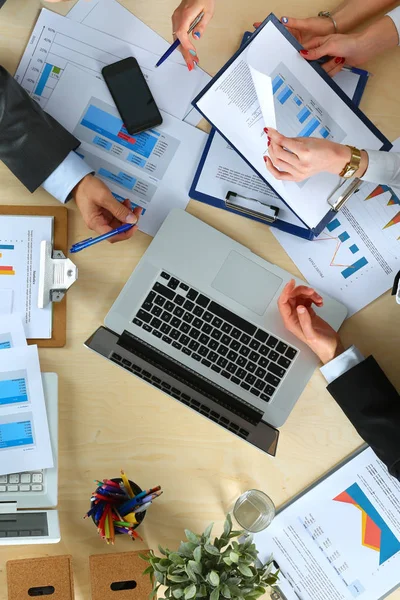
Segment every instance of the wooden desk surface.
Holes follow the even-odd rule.
[[[90,252],[78,254],[74,259],[79,269],[79,280],[68,294],[68,343],[64,349],[40,350],[42,371],[57,371],[60,385],[59,402],[60,423],[59,446],[59,505],[62,539],[59,545],[7,547],[0,550],[0,600],[7,598],[5,568],[6,559],[69,553],[73,555],[77,600],[89,599],[88,556],[94,553],[130,550],[167,544],[171,549],[178,544],[186,527],[200,532],[212,520],[219,528],[233,500],[246,489],[259,488],[269,494],[278,506],[308,485],[360,445],[361,440],[326,390],[323,378],[317,370],[282,430],[277,457],[272,459],[235,438],[147,385],[85,349],[82,342],[97,328],[151,240],[148,236],[138,232],[131,241],[116,245],[100,244]],[[150,511],[141,529],[146,546],[123,539],[112,549],[99,540],[92,524],[83,520],[94,479],[117,475],[122,466],[143,488],[161,484],[166,492]],[[318,0],[288,0],[283,3],[277,0],[253,0],[249,2],[218,0],[216,14],[204,38],[198,45],[200,64],[213,75],[238,46],[242,33],[272,10],[278,15],[310,16],[336,5],[331,0],[322,6]],[[342,334],[345,344],[355,343],[366,355],[372,351],[395,385],[400,389],[400,372],[398,368],[399,330],[393,325],[400,320],[399,310],[388,293],[344,323]],[[368,67],[375,75],[369,82],[361,107],[392,141],[400,135],[399,84],[400,51],[370,62]],[[188,211],[246,246],[259,255],[298,275],[297,269],[265,226],[192,201]],[[9,0],[0,12],[0,62],[11,71],[15,71],[40,8],[43,4],[65,15],[74,2],[47,5],[37,0]],[[175,0],[122,0],[124,5],[166,38],[170,40],[170,15],[175,7]],[[32,197],[4,166],[0,164],[0,202],[6,204],[55,204],[55,200],[40,188]],[[88,236],[75,205],[69,204],[69,237],[71,243]],[[390,597],[400,599],[399,590]]]

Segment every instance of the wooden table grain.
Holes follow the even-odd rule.
[[[73,257],[79,269],[79,280],[68,293],[68,340],[65,349],[40,349],[41,369],[59,374],[59,510],[62,539],[58,545],[2,547],[0,551],[0,600],[7,599],[5,560],[66,553],[73,555],[77,600],[88,600],[90,596],[88,558],[90,554],[156,547],[158,543],[174,548],[182,538],[185,526],[200,532],[212,520],[219,532],[226,512],[239,494],[250,487],[266,491],[278,506],[314,481],[360,445],[361,441],[352,426],[326,391],[324,378],[317,370],[282,430],[277,457],[273,459],[252,448],[168,397],[85,349],[82,342],[97,328],[151,241],[150,237],[139,232],[128,242],[116,245],[102,244]],[[114,549],[99,540],[91,522],[83,520],[94,479],[117,475],[123,466],[131,478],[144,487],[161,484],[165,492],[148,513],[141,530],[145,544],[119,539]],[[216,14],[203,39],[197,44],[201,66],[211,74],[215,73],[237,48],[243,32],[272,11],[279,16],[310,16],[335,5],[331,0],[322,6],[315,0],[264,1],[217,0]],[[344,323],[342,334],[345,344],[355,343],[365,355],[372,351],[394,384],[400,389],[400,373],[398,365],[400,315],[393,299],[387,293]],[[399,90],[400,52],[396,51],[371,61],[366,67],[374,73],[368,84],[361,107],[391,141],[400,135]],[[258,255],[299,276],[298,270],[264,225],[191,201],[187,211],[249,248]],[[11,73],[15,71],[41,7],[45,6],[65,15],[75,2],[47,4],[38,0],[9,0],[0,12],[0,61]],[[171,39],[170,15],[175,7],[174,0],[123,0],[122,4],[167,39]],[[4,165],[0,164],[0,203],[50,205],[57,202],[40,188],[32,197]],[[72,201],[69,206],[69,242],[85,238],[88,233]],[[390,597],[400,600],[399,590]]]

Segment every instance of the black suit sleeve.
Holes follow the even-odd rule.
[[[371,356],[364,361],[355,366],[330,384],[327,389],[355,427],[360,435],[372,448],[377,455],[387,466],[391,474],[400,480],[400,399],[399,395],[373,357]]]
[[[34,101],[28,95],[6,70],[0,66],[0,158],[6,165],[27,188],[31,192],[35,191],[63,161],[70,152],[79,146],[79,141],[67,131]]]

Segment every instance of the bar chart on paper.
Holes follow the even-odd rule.
[[[346,134],[343,130],[317,102],[306,89],[286,67],[281,63],[271,74],[277,122],[277,127],[281,133],[289,137],[313,137],[340,142],[345,138]]]

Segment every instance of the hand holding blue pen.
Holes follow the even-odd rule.
[[[165,53],[164,53],[156,64],[156,68],[160,66],[164,62],[165,62],[170,55],[174,52],[174,50],[178,48],[181,43],[180,39],[178,37]],[[205,13],[201,12],[195,19],[191,24],[187,32],[189,34],[193,31],[203,18]],[[189,70],[192,70],[192,66],[188,64]],[[192,51],[191,52],[192,55]]]
[[[88,247],[110,238],[117,235],[125,232],[133,228],[136,225],[127,223],[109,232],[94,238],[89,238],[75,244],[70,248],[70,253],[76,253]]]

